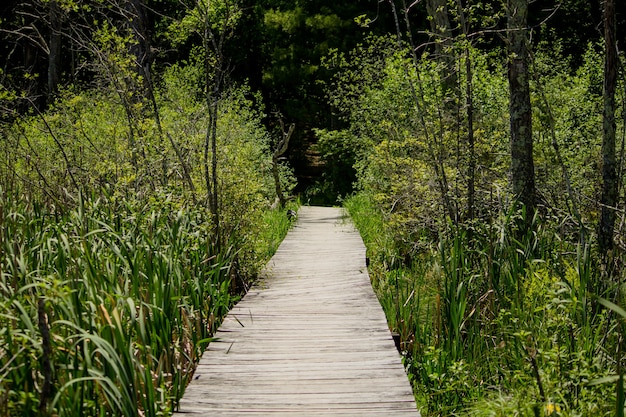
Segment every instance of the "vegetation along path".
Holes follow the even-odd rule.
[[[222,416],[258,415],[285,416],[419,416],[409,382],[387,325],[383,311],[371,287],[365,260],[365,248],[359,234],[337,208],[301,207],[296,225],[289,233],[268,265],[264,278],[229,313],[216,335],[218,340],[210,343],[180,404],[180,414]]]

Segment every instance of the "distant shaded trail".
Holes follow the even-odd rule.
[[[296,225],[289,233],[268,265],[263,279],[230,311],[216,335],[219,340],[209,345],[181,402],[179,414],[195,416],[391,416],[419,416],[409,382],[389,331],[383,311],[372,289],[365,263],[365,249],[361,237],[351,224],[343,219],[341,208],[301,207]]]

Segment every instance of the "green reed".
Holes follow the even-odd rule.
[[[388,236],[382,216],[366,197],[361,195],[346,201],[346,207],[362,234],[372,261],[370,272],[376,292],[386,312],[390,328],[400,334],[405,364],[423,414],[431,416],[456,415],[588,416],[614,415],[616,402],[615,365],[620,357],[620,331],[610,312],[593,302],[599,274],[588,244],[564,239],[560,234],[559,224],[553,219],[534,219],[530,228],[524,228],[523,213],[505,212],[490,222],[453,227],[441,232],[439,243],[433,242],[431,248],[413,256],[409,263],[387,262],[394,257],[393,237]]]
[[[147,204],[120,202],[111,197],[78,197],[75,208],[64,212],[47,210],[35,203],[2,194],[0,223],[2,232],[0,250],[0,415],[93,415],[156,416],[169,414],[182,394],[198,359],[216,327],[232,302],[230,291],[230,268],[234,248],[217,253],[211,244],[210,225],[203,211],[179,207],[177,203],[166,200]]]

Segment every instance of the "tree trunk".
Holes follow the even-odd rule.
[[[476,160],[475,144],[474,123],[473,84],[473,77],[472,60],[470,46],[466,44],[464,49],[465,61],[465,76],[466,80],[465,97],[465,105],[467,121],[467,157],[468,163],[466,175],[467,179],[467,195],[466,220],[472,221],[475,216],[475,182]],[[457,0],[457,10],[463,35],[468,38],[470,28],[468,20],[466,18],[465,11],[461,0]]]
[[[447,96],[450,92],[455,91],[457,84],[457,73],[455,65],[455,57],[452,50],[453,44],[453,40],[450,22],[448,17],[447,0],[428,0],[426,3],[427,11],[431,18],[430,20],[431,32],[435,39],[435,57],[442,65],[442,77],[444,89],[444,95]]]
[[[130,0],[127,5],[127,9],[129,24],[136,42],[131,46],[131,53],[135,56],[138,74],[143,77],[144,86],[147,88],[150,81],[151,73],[152,54],[148,20],[144,0]]]
[[[508,41],[509,63],[508,73],[510,97],[509,109],[510,113],[511,178],[513,192],[518,202],[526,207],[527,221],[531,221],[535,207],[535,187],[532,130],[532,117],[528,69],[529,60],[527,18],[528,10],[528,0],[508,0]]]
[[[217,148],[217,120],[219,112],[218,101],[219,84],[212,92],[207,92],[206,98],[209,111],[209,122],[204,143],[204,170],[207,192],[207,200],[212,219],[214,243],[218,251],[221,249],[221,237],[219,213],[218,178],[217,167],[218,167]],[[210,82],[207,78],[207,89],[211,88],[209,84]]]
[[[476,160],[475,144],[474,125],[473,121],[474,115],[473,98],[472,94],[473,90],[473,76],[471,56],[469,49],[467,47],[465,52],[466,58],[466,94],[467,128],[468,163],[467,174],[467,179],[468,183],[467,190],[467,211],[466,216],[469,221],[473,220],[475,216],[475,182]]]
[[[60,80],[61,45],[62,13],[56,0],[51,0],[49,4],[49,13],[50,25],[48,66],[47,77],[48,84],[47,87],[47,103],[51,104],[54,100]]]
[[[615,0],[604,0],[604,27],[605,49],[604,80],[603,96],[604,100],[603,125],[602,158],[602,178],[601,215],[598,234],[600,253],[605,253],[613,248],[613,237],[616,214],[615,209],[617,204],[618,184],[616,165],[616,144],[615,97],[618,63],[616,41],[616,23]]]
[[[196,2],[196,6],[204,18],[204,25],[203,42],[206,55],[205,62],[205,87],[206,101],[209,112],[209,121],[204,146],[204,166],[208,205],[212,217],[214,242],[217,250],[221,250],[222,245],[219,212],[218,174],[217,121],[219,114],[219,104],[226,72],[226,64],[224,59],[223,50],[225,38],[225,29],[216,35],[211,26],[209,10],[200,6],[200,2]],[[214,60],[209,59],[212,55]]]

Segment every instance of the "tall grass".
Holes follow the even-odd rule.
[[[504,213],[490,224],[451,228],[427,250],[413,256],[409,262],[380,262],[394,257],[393,237],[387,235],[384,217],[365,195],[358,195],[346,201],[346,206],[363,236],[373,262],[370,269],[375,288],[387,315],[390,327],[401,335],[405,363],[423,413],[429,416],[467,415],[502,416],[514,415],[527,416],[591,416],[614,415],[616,400],[615,377],[621,356],[618,322],[611,311],[600,308],[593,295],[599,275],[588,246],[561,238],[556,224],[536,218],[530,231],[523,233],[518,227],[521,223],[514,212]]]
[[[259,251],[259,257],[265,261],[269,260],[274,254],[296,219],[287,215],[288,209],[297,212],[298,208],[301,204],[299,199],[287,202],[286,207],[268,210],[263,213],[263,224],[267,226],[260,230],[256,237],[259,243],[255,245]]]
[[[109,416],[157,416],[170,414],[180,397],[206,344],[233,301],[231,290],[231,266],[236,252],[234,247],[218,253],[213,249],[208,219],[202,210],[187,208],[167,198],[145,203],[119,201],[112,197],[79,196],[72,210],[49,210],[31,201],[2,192],[0,196],[0,269],[0,415]]]

